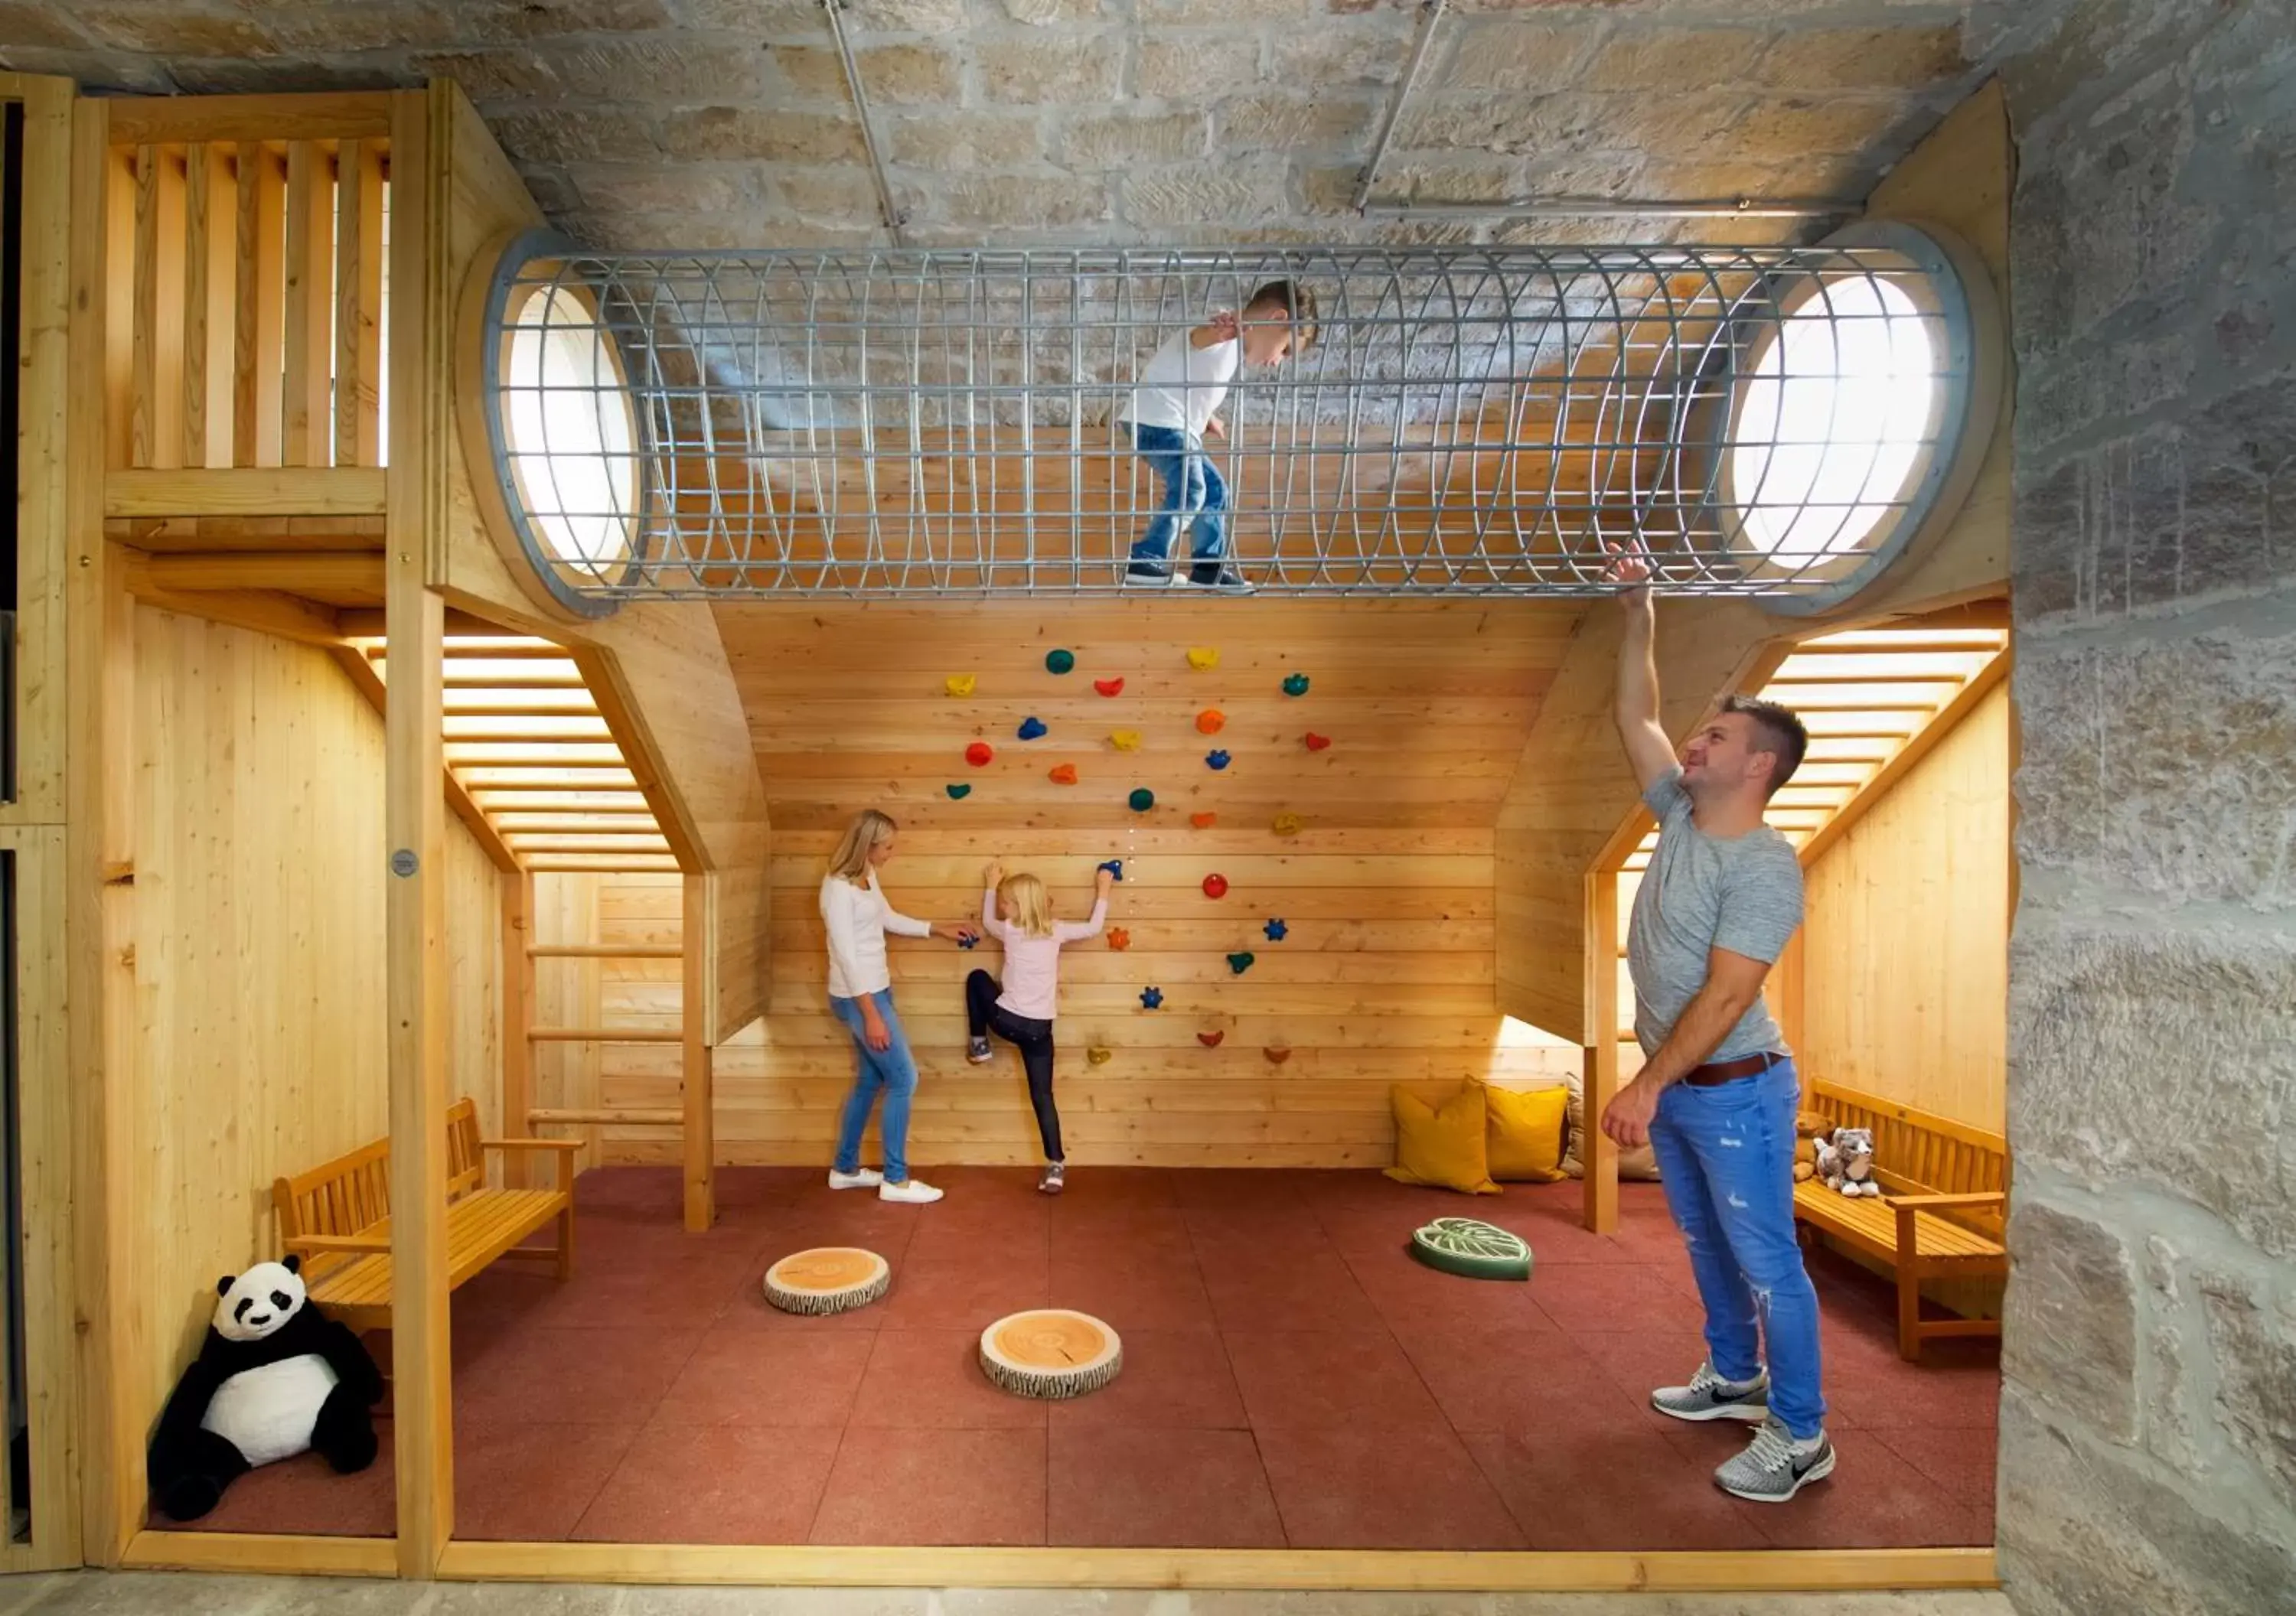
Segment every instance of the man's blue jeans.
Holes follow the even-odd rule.
[[[1760,1372],[1766,1340],[1770,1379],[1769,1408],[1797,1440],[1816,1435],[1824,1418],[1817,1303],[1795,1236],[1792,1202],[1799,1079],[1790,1059],[1757,1076],[1705,1088],[1677,1083],[1663,1090],[1649,1134],[1672,1214],[1684,1236],[1706,1314],[1706,1339],[1715,1372],[1734,1383],[1750,1381]]]
[[[1135,424],[1131,427],[1136,450],[1163,484],[1161,509],[1130,553],[1135,559],[1162,560],[1168,556],[1176,535],[1184,521],[1193,526],[1193,556],[1199,560],[1217,559],[1224,554],[1227,501],[1225,482],[1199,444],[1177,428]]]
[[[837,1171],[849,1174],[857,1171],[862,1140],[871,1110],[882,1090],[885,1100],[881,1131],[885,1180],[896,1184],[906,1182],[906,1138],[912,1099],[919,1074],[889,988],[870,995],[891,1038],[888,1049],[879,1052],[867,1047],[858,998],[830,997],[831,1010],[852,1035],[859,1063],[855,1084],[844,1107],[834,1163]]]

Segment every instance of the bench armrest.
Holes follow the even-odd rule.
[[[1890,1208],[1927,1211],[1997,1207],[2005,1204],[2005,1192],[1978,1192],[1951,1195],[1886,1196],[1883,1203]]]
[[[340,1253],[389,1253],[392,1248],[389,1238],[364,1236],[297,1236],[283,1242],[289,1250],[299,1254],[320,1254]]]
[[[562,1152],[578,1151],[583,1147],[583,1141],[575,1140],[530,1139],[480,1139],[480,1148],[501,1151],[514,1150],[555,1150]]]

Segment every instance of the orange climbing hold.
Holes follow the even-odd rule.
[[[1128,928],[1115,927],[1107,932],[1107,947],[1113,951],[1123,951],[1128,949],[1131,941]]]
[[[1195,726],[1199,731],[1207,735],[1217,733],[1223,729],[1226,722],[1224,714],[1216,708],[1207,708],[1196,716]]]
[[[1198,829],[1210,828],[1217,823],[1217,812],[1199,812],[1190,815],[1192,825]]]
[[[1078,783],[1078,776],[1077,766],[1072,763],[1062,763],[1052,768],[1048,772],[1048,778],[1052,783],[1063,786],[1072,786]]]

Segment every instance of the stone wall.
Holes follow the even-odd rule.
[[[2022,887],[2012,951],[2009,1119],[2017,1180],[2005,1362],[1999,1540],[2012,1599],[2029,1615],[2128,1611],[2251,1615],[2296,1609],[2296,11],[2284,0],[2080,0],[2038,20],[2024,1],[1994,7],[2014,47],[2005,69],[2021,164],[2013,211],[2017,386],[2014,556]]]

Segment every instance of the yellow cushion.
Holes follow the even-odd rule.
[[[1568,1090],[1557,1085],[1531,1090],[1515,1090],[1492,1086],[1485,1090],[1488,1115],[1487,1165],[1490,1178],[1500,1180],[1546,1182],[1560,1180]]]
[[[1470,1194],[1502,1194],[1488,1173],[1486,1157],[1487,1108],[1483,1084],[1470,1081],[1438,1108],[1401,1085],[1391,1086],[1390,1098],[1397,1132],[1397,1162],[1385,1175],[1401,1183],[1446,1188]]]

